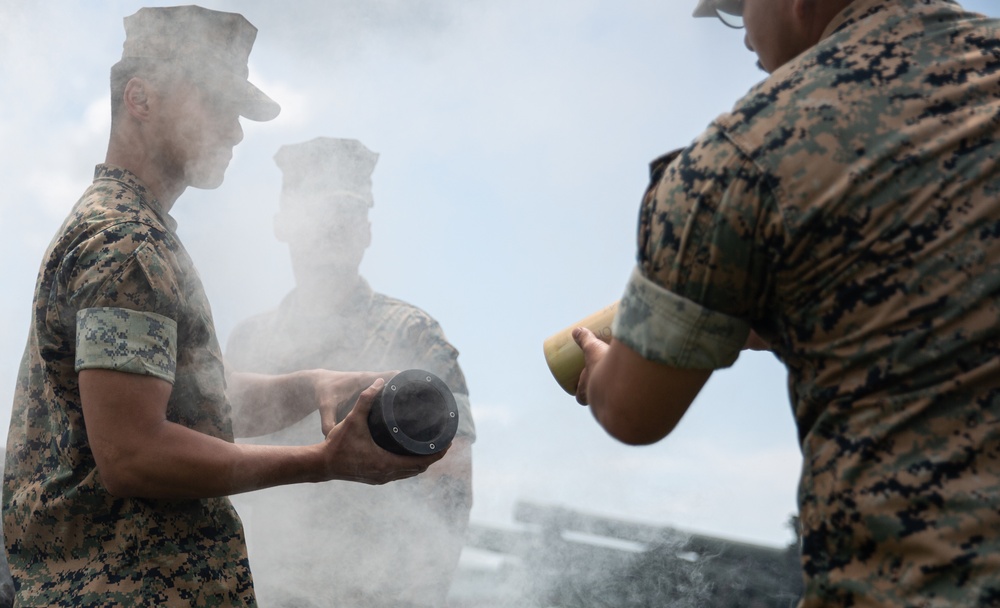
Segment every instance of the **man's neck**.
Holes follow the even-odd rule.
[[[297,298],[301,305],[318,307],[325,311],[338,310],[345,307],[363,285],[363,280],[357,272],[349,273],[327,272],[321,271],[311,271],[308,276],[301,276],[306,273],[296,273],[296,281]]]
[[[160,163],[156,162],[147,148],[133,138],[122,132],[112,132],[106,156],[105,163],[126,169],[136,176],[162,208],[163,212],[168,213],[187,186],[181,177],[167,175]]]

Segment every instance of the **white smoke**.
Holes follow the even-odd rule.
[[[259,0],[205,2],[211,8],[241,12],[260,29],[250,60],[251,79],[284,107],[273,123],[243,123],[245,134],[220,190],[185,192],[173,212],[208,291],[223,344],[239,321],[277,305],[294,284],[286,248],[274,238],[272,224],[282,186],[272,156],[280,145],[322,135],[357,138],[382,155],[375,176],[374,239],[360,270],[375,288],[431,311],[460,352],[480,433],[475,448],[473,523],[509,527],[518,500],[535,500],[777,546],[788,541],[785,519],[794,510],[798,457],[782,370],[768,355],[746,354],[733,369],[717,373],[672,437],[646,449],[617,445],[552,381],[541,355],[541,342],[551,333],[620,297],[634,254],[635,218],[651,158],[688,140],[759,78],[739,36],[707,21],[690,21],[690,3],[594,0],[534,3],[523,0],[318,0],[282,5]],[[131,0],[85,5],[64,0],[41,4],[15,0],[0,3],[0,174],[6,187],[0,206],[0,399],[5,419],[28,324],[32,288],[43,249],[103,157],[107,143],[107,70],[121,54],[122,18],[143,5]],[[992,0],[969,1],[964,5],[996,14]]]

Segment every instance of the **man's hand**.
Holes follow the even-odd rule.
[[[578,403],[585,406],[589,404],[589,399],[587,395],[587,387],[592,369],[607,353],[609,345],[600,339],[590,329],[579,327],[573,330],[573,338],[584,353],[585,365],[578,381],[576,392],[576,398]]]
[[[326,478],[360,482],[375,485],[379,485],[396,480],[411,477],[423,472],[432,464],[444,457],[448,450],[425,456],[402,456],[382,449],[372,439],[367,422],[368,415],[374,401],[384,385],[383,375],[374,374],[377,378],[370,386],[361,392],[353,408],[342,422],[335,424],[327,434],[324,444],[324,456],[326,464]]]
[[[358,395],[377,378],[387,380],[395,375],[395,371],[377,372],[341,372],[322,369],[311,369],[276,375],[236,372],[231,373],[227,390],[233,409],[234,431],[237,437],[254,437],[269,434],[285,428],[301,420],[314,411],[320,411],[322,437],[326,436],[338,421],[342,420],[357,399]]]
[[[341,372],[326,370],[315,370],[314,388],[316,397],[317,406],[321,419],[321,429],[324,436],[328,435],[339,421],[344,420],[362,392],[371,385],[377,378],[388,382],[398,371],[372,372]]]

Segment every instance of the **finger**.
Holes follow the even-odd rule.
[[[593,332],[584,327],[578,327],[573,330],[572,335],[573,339],[581,349],[586,351],[588,345],[593,341],[597,339]]]
[[[428,469],[431,463],[410,466],[396,471],[399,476],[398,479],[413,477],[423,473]]]
[[[321,424],[321,429],[324,436],[328,435],[337,423],[336,414],[334,411],[328,408],[320,408]]]
[[[364,417],[367,417],[374,401],[383,388],[385,381],[380,377],[375,379],[371,385],[360,393],[354,406],[349,415],[355,412]]]
[[[391,478],[385,481],[390,481],[411,478],[416,476],[420,474],[426,470],[424,469],[406,469],[404,470],[396,471],[394,475],[391,476]]]
[[[582,374],[577,387],[576,396],[575,394],[577,403],[583,406],[589,405],[586,389],[586,378]],[[584,373],[586,373],[586,369]]]
[[[449,447],[432,454],[416,456],[398,456],[397,463],[398,470],[417,470],[414,474],[425,471],[429,467],[443,458],[447,453],[450,448],[450,444]]]
[[[412,462],[409,462],[404,465],[385,468],[377,472],[372,472],[367,475],[363,475],[359,472],[355,475],[357,479],[363,480],[367,483],[374,485],[381,485],[396,480],[411,478],[422,473],[427,470],[427,465],[420,464]]]
[[[361,372],[357,373],[355,380],[357,382],[358,390],[359,391],[367,387],[377,379],[381,379],[386,383],[400,372],[397,370],[390,370],[386,371],[375,371]]]

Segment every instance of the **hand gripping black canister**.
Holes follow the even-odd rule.
[[[401,455],[428,455],[442,451],[450,444],[457,431],[459,414],[453,394],[444,382],[432,373],[418,369],[410,369],[396,374],[384,386],[372,405],[368,418],[368,425],[374,441],[384,449]]]

